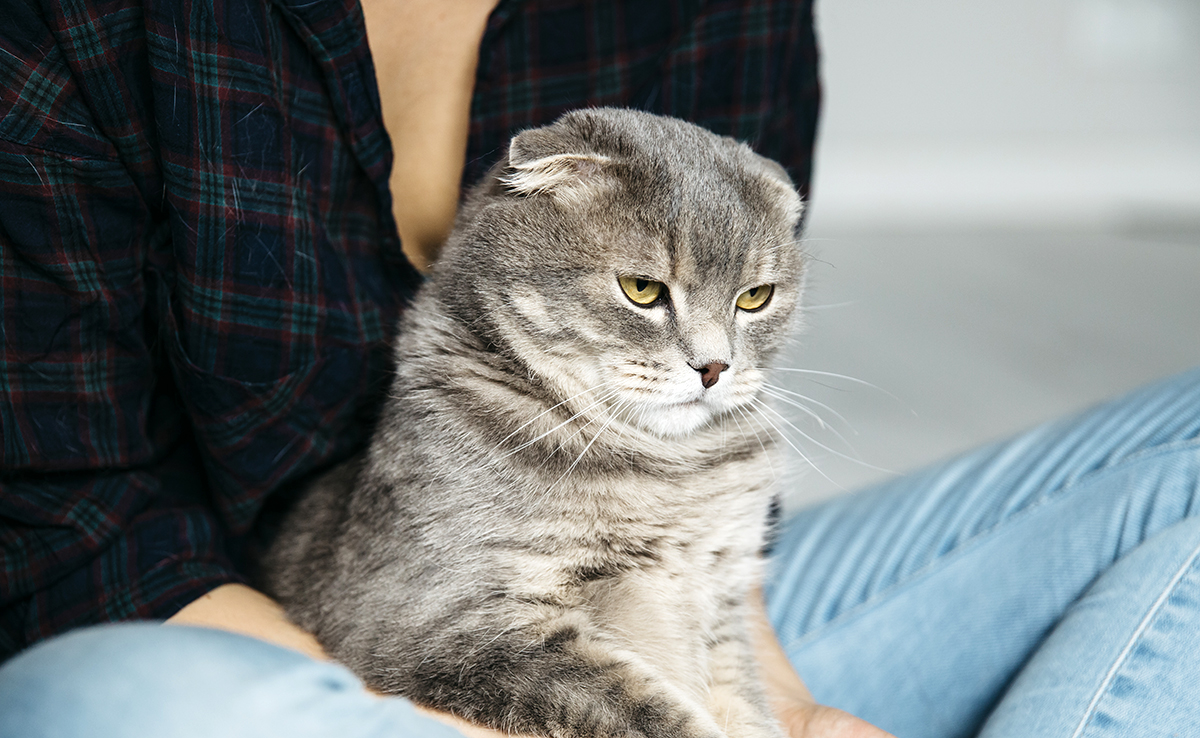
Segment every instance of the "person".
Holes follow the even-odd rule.
[[[460,187],[487,171],[512,133],[582,105],[622,105],[675,115],[747,141],[784,164],[806,194],[820,93],[811,4],[765,0],[618,2],[482,0],[208,0],[6,1],[0,58],[9,84],[0,93],[0,323],[3,329],[0,654],[0,735],[495,735],[490,731],[370,695],[248,582],[244,571],[260,533],[313,475],[361,446],[384,378],[390,329],[451,224]],[[1197,494],[1200,488],[1200,374],[1192,372],[1059,423],[891,483],[802,512],[782,526],[764,588],[766,610],[756,629],[760,661],[779,715],[794,736],[1019,736],[1162,735],[1197,724]],[[102,622],[164,619],[182,627],[135,624],[80,627]]]

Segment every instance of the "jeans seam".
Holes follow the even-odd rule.
[[[915,584],[939,565],[966,553],[999,528],[1032,514],[1046,504],[1060,500],[1068,492],[1104,476],[1153,457],[1191,449],[1200,450],[1200,437],[1193,437],[1155,446],[1124,457],[1118,462],[1095,469],[1045,495],[1016,513],[979,532],[942,556],[938,556],[904,579],[838,616],[821,627],[790,641],[782,647],[787,652],[809,640],[815,640],[818,634],[823,637],[870,610],[879,602]]]
[[[1094,715],[1101,700],[1108,691],[1119,670],[1127,661],[1135,646],[1143,637],[1150,624],[1156,617],[1172,591],[1176,589],[1186,573],[1194,566],[1200,554],[1200,545],[1197,545],[1192,551],[1142,618],[1134,632],[1105,675],[1070,738],[1080,738],[1090,719]]]

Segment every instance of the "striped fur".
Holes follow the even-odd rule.
[[[738,143],[682,122],[629,111],[602,109],[569,113],[552,126],[524,132],[465,204],[444,254],[404,320],[396,350],[397,376],[369,451],[320,479],[288,518],[264,565],[268,587],[295,620],[373,687],[504,730],[565,738],[604,736],[775,738],[781,736],[758,685],[743,623],[746,594],[756,580],[772,491],[769,458],[775,440],[753,406],[767,364],[789,328],[804,278],[797,237],[802,203],[782,169]],[[616,279],[623,274],[663,281],[671,299],[647,309],[627,300]],[[776,285],[770,304],[754,313],[734,309],[737,294],[761,284]],[[730,366],[710,389],[703,388],[696,369],[713,361]]]

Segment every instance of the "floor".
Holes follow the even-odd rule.
[[[813,256],[805,326],[779,360],[774,383],[825,405],[807,404],[830,425],[824,429],[805,411],[776,402],[791,426],[776,418],[794,445],[782,473],[788,506],[795,508],[888,477],[1083,408],[1154,379],[1200,365],[1200,229],[1144,226],[1137,232],[1034,232],[888,233],[811,231],[806,246]]]

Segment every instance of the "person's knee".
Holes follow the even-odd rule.
[[[0,668],[0,735],[44,736],[73,735],[253,735],[256,724],[266,720],[278,723],[270,713],[332,693],[362,690],[356,679],[346,670],[258,640],[220,631],[143,623],[83,629],[49,641],[21,654]]]

